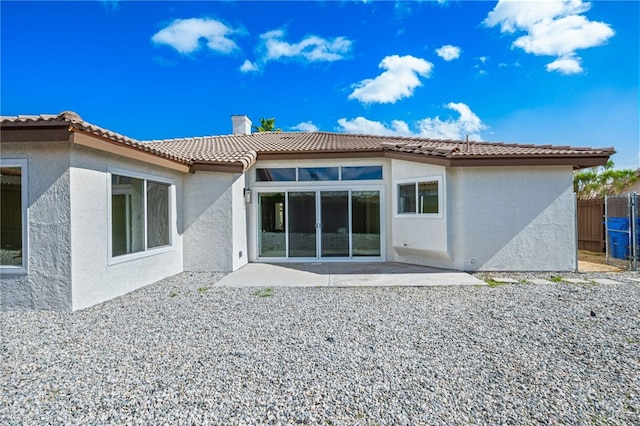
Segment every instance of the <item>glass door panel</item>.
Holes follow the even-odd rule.
[[[277,193],[259,193],[259,237],[258,248],[260,257],[286,257],[286,242],[285,223],[286,219],[285,210],[285,192],[279,192]]]
[[[316,208],[316,191],[308,192],[288,192],[288,205],[289,257],[317,257]]]
[[[321,257],[349,257],[349,191],[323,191],[320,193],[321,205]]]
[[[380,256],[380,195],[379,191],[353,191],[351,199],[352,203],[352,252],[354,257],[361,256]]]

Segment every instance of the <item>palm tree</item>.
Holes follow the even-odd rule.
[[[253,130],[259,132],[280,132],[283,130],[279,128],[275,128],[275,118],[260,118],[260,126],[253,126]]]

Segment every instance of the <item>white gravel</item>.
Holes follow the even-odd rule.
[[[623,285],[553,283],[463,287],[311,288],[235,289],[213,287],[220,274],[183,273],[122,297],[76,313],[0,313],[0,424],[321,424],[344,425],[563,424],[640,425],[640,284],[622,278]],[[639,277],[635,275],[597,275],[604,278]]]

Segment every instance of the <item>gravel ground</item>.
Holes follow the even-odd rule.
[[[526,284],[466,287],[307,288],[239,289],[214,287],[220,275],[201,273],[183,273],[106,303],[76,313],[0,313],[0,424],[353,424],[357,425],[550,424],[640,425],[640,284],[625,279],[639,274],[601,275],[623,281],[623,285],[569,284],[538,285]]]

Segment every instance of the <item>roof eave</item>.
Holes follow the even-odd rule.
[[[223,162],[204,161],[200,162],[194,162],[190,167],[188,172],[193,173],[200,171],[210,172],[233,173],[244,173],[247,169],[244,163],[239,161],[237,162]]]
[[[544,156],[512,156],[470,157],[450,157],[449,167],[499,166],[571,166],[575,169],[585,168],[604,165],[612,154],[604,154],[588,155]]]
[[[73,130],[70,141],[75,144],[88,147],[113,154],[132,159],[174,170],[186,173],[190,171],[189,164],[165,157],[152,152],[146,151],[139,147],[127,144],[87,132],[79,130]]]
[[[40,123],[37,125],[19,125],[3,124],[0,128],[0,142],[68,142],[71,138],[71,128],[68,124],[62,123],[50,123],[46,125]]]

